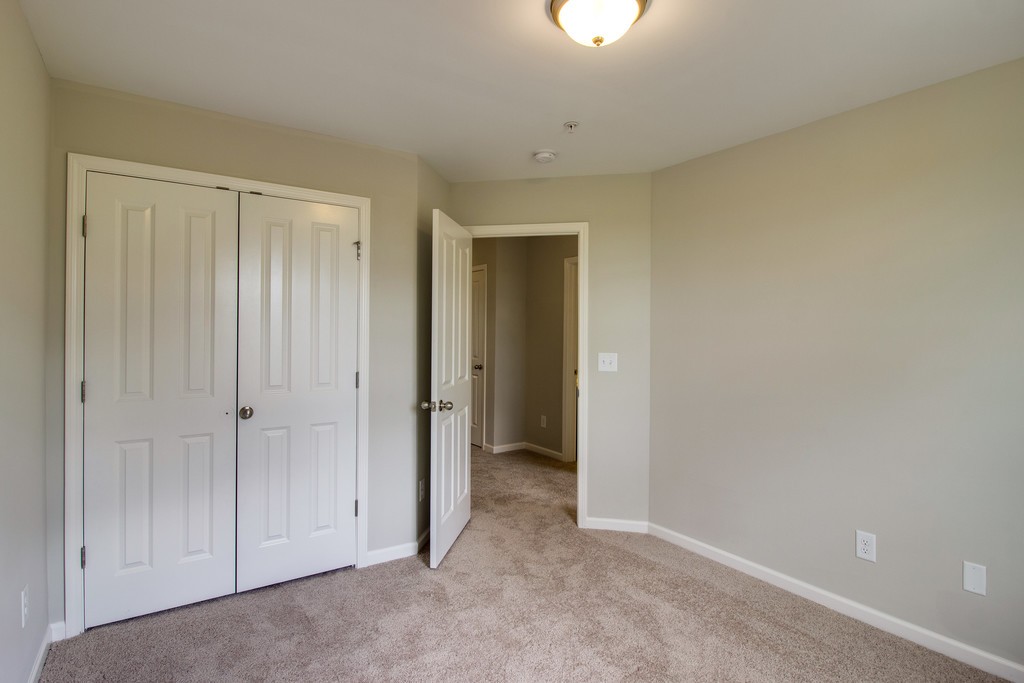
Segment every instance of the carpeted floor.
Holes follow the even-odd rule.
[[[67,681],[471,681],[965,681],[996,680],[976,670],[848,618],[650,536],[579,530],[575,525],[575,468],[527,453],[492,455],[473,453],[473,519],[437,572],[426,568],[424,555],[363,569],[335,572],[98,628],[51,647],[41,681]]]

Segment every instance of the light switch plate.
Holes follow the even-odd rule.
[[[965,561],[963,563],[963,590],[985,596],[987,591],[987,571],[985,566]]]
[[[617,353],[598,353],[598,372],[617,372],[618,369],[617,364]]]

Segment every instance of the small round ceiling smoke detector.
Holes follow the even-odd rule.
[[[563,124],[564,128],[571,134],[575,132],[576,128],[580,125],[578,121],[568,121]]]
[[[534,153],[533,158],[537,163],[546,164],[554,161],[558,154],[555,151],[547,149],[543,149]]]

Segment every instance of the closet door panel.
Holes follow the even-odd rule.
[[[240,204],[239,401],[243,411],[238,426],[238,590],[244,590],[355,564],[355,513],[357,312],[359,263],[357,259],[358,217],[357,209],[243,193]]]
[[[84,461],[85,609],[87,627],[231,593],[235,587],[235,442],[237,279],[237,193],[144,179],[90,172],[87,178],[88,237],[86,241]]]

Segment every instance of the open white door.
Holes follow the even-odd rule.
[[[433,213],[431,396],[420,406],[431,411],[431,459],[430,568],[437,568],[470,519],[470,404],[472,388],[470,336],[471,330],[471,305],[472,235],[436,208]]]

